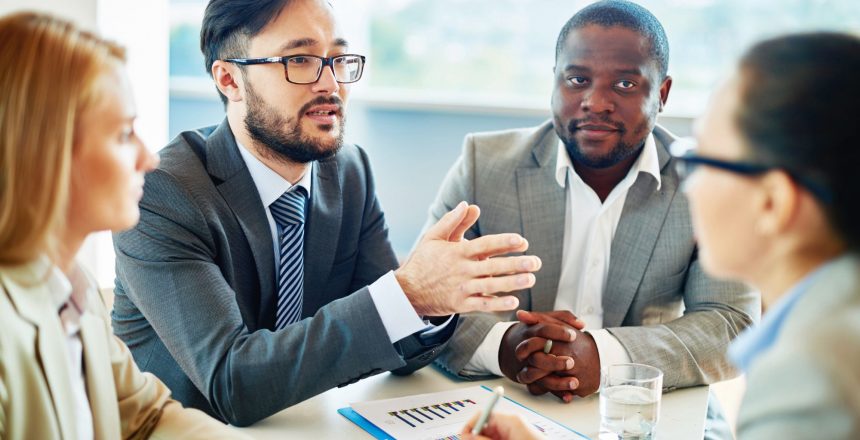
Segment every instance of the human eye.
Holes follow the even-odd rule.
[[[632,81],[628,80],[621,80],[617,82],[616,82],[615,86],[620,89],[625,90],[629,90],[635,87],[636,85],[637,84]]]
[[[309,57],[305,56],[293,56],[288,59],[288,63],[292,66],[303,66],[308,64],[312,61]]]
[[[126,144],[124,143],[129,143],[134,135],[135,135],[133,127],[129,126],[130,127],[124,127],[121,131],[119,135],[118,141],[121,143]]]
[[[587,78],[579,76],[569,76],[567,79],[568,82],[575,86],[582,86],[586,84],[587,84],[588,80]]]

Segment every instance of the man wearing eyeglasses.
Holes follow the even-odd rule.
[[[351,53],[327,3],[321,0],[212,0],[206,9],[200,41],[209,71],[226,107],[226,119],[217,126],[182,133],[162,151],[160,167],[147,177],[138,227],[115,236],[117,271],[113,328],[131,349],[140,368],[159,376],[183,404],[201,409],[234,425],[248,425],[319,393],[388,370],[406,374],[429,363],[447,343],[457,324],[456,312],[513,310],[516,298],[485,295],[531,286],[541,261],[535,256],[489,257],[526,250],[528,243],[518,234],[501,234],[470,241],[459,240],[478,217],[478,208],[461,203],[432,228],[402,266],[398,264],[387,237],[387,227],[376,194],[367,155],[358,146],[343,144],[345,112],[350,83],[360,80],[366,57]]]
[[[432,222],[461,199],[481,205],[482,217],[466,234],[471,239],[504,230],[521,232],[531,243],[528,254],[539,256],[544,264],[535,286],[517,293],[522,307],[532,312],[499,315],[480,313],[463,316],[454,338],[437,362],[462,378],[499,374],[523,383],[536,395],[550,391],[568,403],[574,395],[587,396],[599,390],[602,366],[631,362],[653,365],[663,371],[667,389],[713,383],[736,375],[725,354],[731,339],[759,317],[759,297],[742,286],[710,279],[700,269],[685,197],[678,191],[678,178],[667,148],[675,137],[655,122],[666,103],[673,80],[668,75],[668,42],[661,23],[645,8],[626,1],[600,1],[581,10],[568,21],[558,37],[551,104],[553,119],[536,128],[467,135],[461,157],[450,171],[430,211]],[[543,352],[548,340],[562,328],[576,333],[573,342],[554,340],[549,355]]]

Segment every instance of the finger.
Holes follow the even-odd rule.
[[[468,204],[464,201],[458,204],[453,210],[447,213],[434,225],[426,232],[422,240],[430,240],[435,239],[447,241],[455,231],[462,226],[461,224],[466,214]]]
[[[538,337],[532,337],[522,340],[515,348],[515,355],[518,361],[521,362],[525,361],[531,354],[542,351],[545,345],[546,339]]]
[[[455,242],[463,240],[466,231],[468,231],[471,226],[475,224],[480,215],[480,210],[477,205],[469,205],[466,210],[466,214],[452,232],[448,238],[448,241]]]
[[[476,411],[469,419],[464,426],[461,432],[461,434],[470,433],[473,428],[477,422],[478,419],[480,415],[480,411]]]
[[[561,324],[539,323],[538,324],[530,325],[526,331],[529,336],[540,337],[546,339],[551,339],[555,341],[568,342],[573,342],[576,338],[576,331],[566,325]]]
[[[489,294],[515,291],[529,288],[533,286],[536,280],[535,275],[531,273],[508,275],[495,277],[473,278],[463,282],[460,286],[461,293],[472,295],[480,293]]]
[[[460,307],[450,312],[455,313],[465,313],[478,311],[481,312],[488,312],[507,311],[516,309],[519,304],[518,298],[514,296],[503,296],[483,295],[475,294],[464,299]]]
[[[565,403],[569,403],[573,400],[574,394],[568,391],[552,391],[552,395],[553,394],[558,397]]]
[[[535,383],[527,384],[527,388],[530,393],[534,395],[542,395],[548,392],[550,390],[548,390],[542,386],[537,382],[533,382]]]
[[[551,371],[543,370],[539,368],[525,366],[517,373],[516,378],[518,382],[525,384],[529,384],[543,378],[551,373]]]
[[[535,381],[548,390],[553,391],[573,391],[577,389],[579,385],[579,382],[577,378],[569,376],[557,376],[553,374],[550,374],[541,379]]]
[[[539,369],[552,372],[559,371],[564,371],[572,369],[576,363],[572,357],[564,356],[557,356],[550,354],[546,354],[541,351],[534,353],[530,356],[527,359],[528,364]]]
[[[527,250],[528,246],[527,240],[518,234],[510,233],[487,235],[477,238],[466,243],[464,249],[466,255],[473,259],[479,259],[483,257],[488,257],[523,251]]]
[[[570,312],[565,310],[560,310],[549,312],[534,312],[523,310],[517,313],[517,318],[522,322],[528,324],[535,324],[541,322],[553,322],[555,323],[569,325],[580,330],[585,327],[585,322],[578,318]]]
[[[513,256],[511,257],[496,257],[474,262],[470,264],[473,275],[478,277],[483,276],[491,276],[504,275],[528,272],[537,272],[541,267],[542,263],[539,257],[535,256]]]

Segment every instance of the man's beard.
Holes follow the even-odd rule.
[[[569,137],[564,136],[556,129],[557,134],[562,141],[572,161],[576,162],[588,168],[597,169],[603,169],[611,167],[619,163],[640,151],[649,130],[647,120],[634,131],[636,135],[643,134],[642,139],[633,143],[625,142],[624,135],[628,132],[624,123],[611,121],[607,118],[591,118],[587,119],[574,119],[568,125],[567,130]],[[608,153],[601,156],[590,156],[581,149],[575,137],[579,125],[587,123],[598,123],[602,125],[610,125],[619,131],[619,141]]]
[[[266,104],[247,81],[247,115],[244,121],[246,129],[251,137],[265,149],[258,152],[268,158],[296,163],[307,163],[331,157],[339,151],[343,144],[343,127],[345,123],[345,116],[340,112],[341,117],[339,134],[333,143],[327,145],[303,133],[300,124],[300,118],[311,106],[327,104],[338,105],[342,110],[343,106],[342,100],[338,97],[317,97],[303,106],[297,113],[297,118],[285,118],[280,115],[277,110]],[[334,128],[330,125],[321,125],[322,130],[330,130]]]

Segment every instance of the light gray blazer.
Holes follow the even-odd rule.
[[[747,375],[747,388],[739,413],[738,440],[809,439],[860,439],[860,256],[842,256],[822,272],[789,312],[773,346],[753,363]]]
[[[678,178],[667,148],[673,136],[659,126],[654,129],[663,185],[658,192],[653,176],[641,173],[629,191],[611,248],[610,268],[603,298],[604,326],[625,347],[633,362],[654,365],[664,371],[664,386],[668,389],[716,382],[735,375],[736,371],[726,358],[727,345],[738,333],[760,316],[759,296],[741,285],[713,280],[703,273],[698,261],[686,199],[678,189]],[[544,263],[534,287],[517,293],[522,308],[537,311],[553,310],[557,293],[563,249],[566,195],[555,179],[558,139],[550,121],[538,127],[498,132],[471,134],[466,137],[462,155],[449,172],[430,211],[429,225],[462,200],[479,205],[482,215],[467,237],[508,232],[522,233],[531,244],[527,253],[539,256]],[[436,362],[452,373],[463,375],[463,368],[493,325],[501,320],[515,320],[513,313],[489,314],[465,315],[453,339]]]
[[[116,297],[112,316],[114,332],[128,345],[141,369],[153,373],[169,386],[177,400],[236,425],[247,425],[322,392],[390,369],[405,374],[430,363],[451,335],[456,321],[429,342],[414,335],[392,345],[366,286],[399,265],[388,240],[388,229],[375,192],[374,182],[366,153],[355,145],[345,145],[335,156],[313,163],[313,181],[305,227],[303,321],[274,332],[276,295],[274,251],[265,209],[226,120],[220,126],[183,132],[162,151],[160,167],[147,176],[139,224],[133,229],[114,236],[117,259]]]

